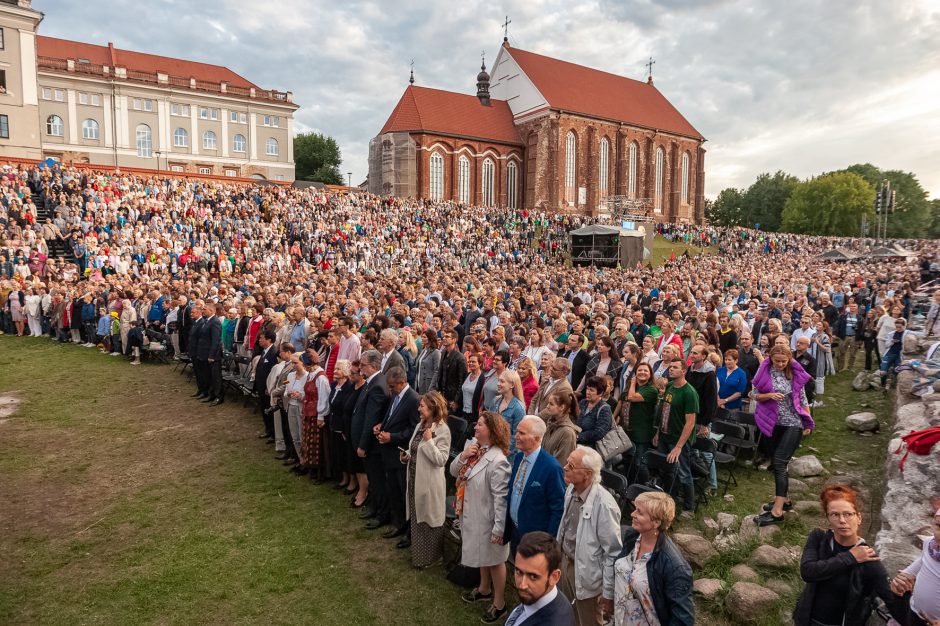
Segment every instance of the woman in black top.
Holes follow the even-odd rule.
[[[903,620],[905,614],[895,595],[890,590],[887,573],[878,555],[858,534],[861,521],[856,492],[845,485],[830,485],[823,489],[820,497],[830,528],[827,532],[817,528],[811,532],[804,547],[800,567],[801,576],[806,583],[793,615],[795,626],[833,626],[866,624],[872,612],[874,596],[878,596],[885,602],[895,619]]]

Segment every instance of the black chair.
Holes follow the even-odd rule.
[[[747,430],[744,425],[728,422],[717,421],[712,423],[712,433],[723,436],[719,443],[719,453],[715,458],[716,464],[726,466],[728,473],[723,494],[726,494],[730,484],[738,485],[734,473],[734,465],[737,460],[739,451],[743,449],[749,449],[756,450],[756,443],[747,437]]]
[[[667,455],[656,450],[648,450],[645,456],[647,467],[651,477],[647,485],[657,487],[667,493],[671,493],[675,484],[678,471],[678,463],[669,463],[667,460]]]
[[[753,445],[751,461],[755,459],[760,450],[762,434],[759,428],[757,427],[755,414],[741,410],[735,410],[730,421],[744,426],[747,430],[748,439]]]
[[[610,491],[623,513],[628,501],[626,496],[629,485],[627,478],[621,474],[607,469],[601,469],[601,485]]]
[[[468,421],[458,416],[448,415],[447,423],[451,433],[451,443],[450,460],[452,460],[463,451],[466,441],[468,426]]]
[[[696,456],[705,464],[693,462],[692,467],[693,480],[695,484],[696,502],[696,508],[700,502],[706,506],[708,505],[708,492],[710,488],[709,481],[709,474],[712,468],[716,466],[715,456],[718,452],[716,442],[708,437],[697,437],[692,447],[693,460]],[[710,458],[703,455],[711,455]]]

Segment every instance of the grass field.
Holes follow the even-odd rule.
[[[315,486],[290,474],[272,458],[273,450],[255,437],[260,419],[234,402],[212,410],[188,396],[193,388],[167,366],[142,365],[138,369],[89,349],[7,336],[0,337],[0,394],[13,393],[24,403],[0,426],[0,624],[477,624],[482,605],[468,606],[459,600],[459,589],[446,581],[440,566],[418,573],[389,541],[363,529],[354,509],[329,485]],[[863,535],[872,539],[883,488],[882,469],[889,428],[869,438],[845,430],[844,415],[860,410],[876,411],[887,426],[891,403],[879,392],[851,392],[849,373],[829,378],[824,407],[814,412],[819,427],[797,454],[815,453],[831,472],[853,473],[869,493]],[[725,511],[744,516],[755,512],[773,493],[772,475],[741,466],[733,502],[715,498],[686,525],[702,529],[702,518]],[[816,519],[791,514],[772,544],[801,545]],[[730,579],[730,568],[749,554],[756,542],[711,560],[697,576]],[[780,578],[794,586],[794,594],[781,600],[781,611],[792,609],[800,583],[795,569],[782,572],[758,570],[762,580]],[[728,611],[718,602],[700,608],[697,624],[730,624]],[[768,615],[765,625],[781,623],[780,615]],[[814,499],[812,492],[793,499]]]
[[[669,260],[673,252],[679,258],[687,249],[690,255],[696,256],[700,255],[703,251],[707,254],[714,254],[716,249],[710,248],[703,248],[696,246],[690,246],[679,241],[671,242],[661,236],[657,235],[653,241],[653,247],[651,251],[651,258],[648,260],[655,266],[659,266]]]
[[[440,566],[420,572],[410,567],[404,551],[366,529],[344,497],[327,485],[317,486],[293,475],[272,459],[273,449],[255,437],[261,420],[234,402],[211,410],[189,396],[193,388],[167,366],[146,365],[136,368],[91,349],[55,344],[49,340],[0,337],[0,393],[14,393],[24,402],[13,416],[0,422],[0,624],[478,624],[482,605],[466,606]]]

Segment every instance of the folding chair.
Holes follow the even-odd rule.
[[[759,452],[762,438],[762,434],[756,423],[755,414],[741,410],[734,411],[729,421],[745,426],[747,430],[748,440],[752,442],[753,446],[752,457],[752,462]]]
[[[449,458],[451,461],[463,451],[467,436],[468,424],[467,420],[457,416],[452,415],[448,415],[447,422],[449,428],[451,432],[451,448]]]
[[[651,476],[650,480],[647,484],[651,486],[656,487],[667,493],[671,493],[674,486],[678,472],[678,463],[669,463],[667,460],[667,455],[656,450],[649,450],[645,454],[646,464]]]
[[[601,485],[610,491],[621,510],[623,512],[628,503],[626,495],[629,485],[627,478],[621,474],[607,469],[601,469]]]
[[[695,463],[692,464],[692,472],[696,495],[696,508],[700,502],[706,506],[708,505],[709,475],[712,468],[716,466],[715,456],[718,452],[716,442],[708,437],[697,437],[692,447],[692,455],[711,455],[710,459],[704,456],[700,456],[706,463],[706,471],[703,472],[699,471],[699,465]]]
[[[720,447],[726,448],[727,452],[719,450],[715,457],[715,463],[726,466],[728,473],[725,484],[723,495],[727,493],[730,484],[738,485],[734,473],[734,466],[740,449],[756,449],[756,444],[747,437],[747,430],[744,425],[728,422],[717,421],[712,423],[712,432],[717,435],[722,435]]]

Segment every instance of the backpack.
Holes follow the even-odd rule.
[[[940,426],[915,431],[913,431],[901,438],[903,442],[894,453],[898,455],[906,444],[906,451],[900,462],[900,468],[902,472],[908,455],[912,452],[916,454],[925,456],[929,454],[934,444],[940,442]]]

